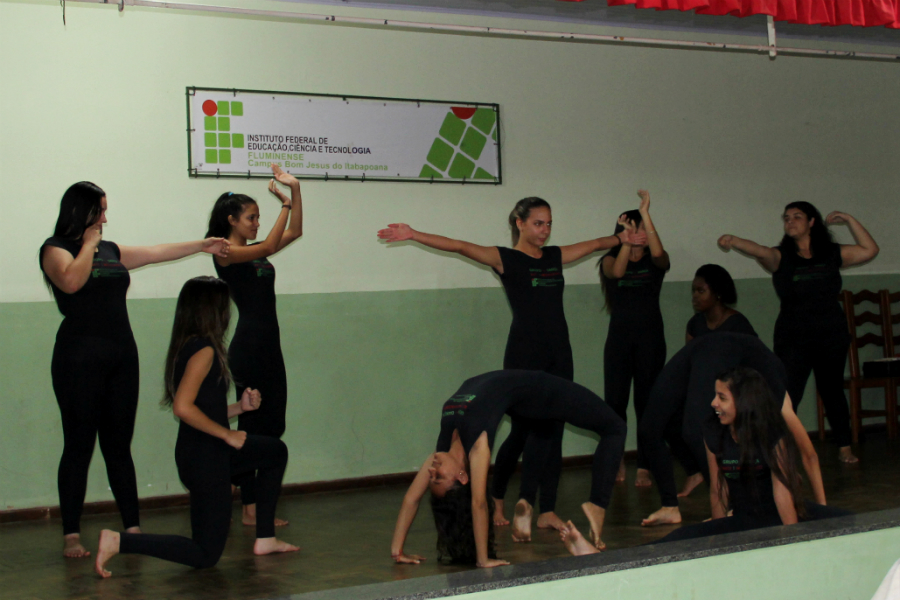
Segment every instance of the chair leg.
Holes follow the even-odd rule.
[[[856,386],[851,384],[849,388],[851,425],[852,441],[854,444],[858,444],[859,440],[859,434],[861,426],[861,419],[859,414],[861,406],[860,390]]]
[[[820,441],[825,441],[825,422],[824,407],[822,399],[818,389],[816,389],[817,412],[818,428],[818,437]]]

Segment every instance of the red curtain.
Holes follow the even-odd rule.
[[[882,26],[900,30],[900,0],[607,0],[608,5],[613,6],[630,4],[638,8],[650,8],[658,10],[694,10],[697,14],[720,15],[730,15],[740,17],[760,14],[773,16],[776,21],[786,21],[792,23],[827,25],[831,26],[846,25],[866,27]]]

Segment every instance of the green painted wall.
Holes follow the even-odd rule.
[[[623,600],[721,600],[757,600],[761,598],[776,600],[814,599],[819,600],[870,600],[890,568],[900,555],[900,529],[895,528],[833,538],[628,570],[464,595],[467,600],[528,600],[549,598]]]

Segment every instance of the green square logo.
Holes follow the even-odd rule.
[[[204,127],[205,131],[216,131],[217,125],[217,121],[216,117],[212,116],[204,117]]]
[[[241,102],[234,101],[230,103],[231,107],[231,112],[232,116],[243,116],[243,103]]]
[[[228,116],[230,113],[229,106],[229,102],[225,101],[221,101],[217,103],[217,114],[220,116]]]
[[[492,109],[484,108],[479,108],[472,117],[471,124],[486,134],[490,133],[492,128],[493,128],[496,117],[495,113]]]
[[[438,179],[444,178],[442,174],[434,169],[429,165],[425,164],[420,173],[419,178],[429,179],[433,178]]]
[[[208,147],[216,147],[217,143],[217,137],[215,133],[208,132],[204,134],[205,146]]]
[[[232,148],[244,148],[244,134],[235,133],[231,135],[232,140]]]
[[[454,145],[458,144],[467,125],[450,111],[445,118],[439,131],[439,134]]]
[[[497,179],[495,177],[483,169],[479,167],[476,171],[473,178],[476,179],[493,180]]]
[[[218,117],[218,130],[226,132],[230,131],[230,117]]]
[[[459,179],[466,178],[470,178],[475,168],[475,164],[470,160],[460,153],[457,153],[447,174],[452,178]]]
[[[231,164],[231,150],[219,150],[219,164]]]
[[[205,153],[205,162],[211,164],[215,164],[218,162],[217,157],[217,150],[213,149],[207,149]]]
[[[427,161],[438,168],[440,170],[445,170],[449,164],[454,152],[453,148],[439,138],[436,138],[427,156]]]
[[[218,133],[218,146],[221,148],[227,148],[231,147],[231,135],[226,133]]]
[[[471,126],[467,131],[460,145],[460,149],[468,155],[476,160],[480,157],[486,142],[487,138]]]

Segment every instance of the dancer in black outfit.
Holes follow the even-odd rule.
[[[852,453],[848,406],[843,390],[843,376],[850,340],[845,316],[837,299],[842,287],[841,269],[866,262],[878,255],[879,248],[867,230],[853,217],[845,213],[834,211],[823,220],[818,210],[809,202],[794,202],[786,205],[783,216],[785,234],[779,246],[771,248],[731,235],[723,235],[718,242],[720,247],[727,251],[733,248],[756,259],[773,277],[773,283],[782,305],[775,325],[774,351],[784,363],[788,374],[788,390],[796,408],[800,404],[811,370],[814,375],[842,462],[854,463],[859,461]],[[834,243],[826,224],[847,224],[857,244],[847,245]]]
[[[296,551],[297,547],[275,539],[275,509],[288,456],[286,446],[276,438],[252,435],[229,429],[229,418],[260,408],[262,398],[257,390],[245,389],[239,402],[227,405],[227,394],[230,376],[223,340],[228,327],[230,308],[228,285],[221,280],[210,277],[197,277],[186,282],[179,296],[166,364],[164,404],[170,404],[180,421],[175,457],[180,479],[190,492],[192,537],[101,531],[95,569],[104,579],[112,574],[104,568],[107,561],[118,553],[148,555],[198,568],[215,566],[223,552],[231,520],[231,477],[245,472],[257,472],[258,495],[257,536],[254,555]]]
[[[604,352],[605,401],[627,422],[627,408],[631,386],[634,381],[634,408],[639,423],[642,417],[653,383],[664,365],[666,357],[666,343],[659,299],[663,279],[670,266],[669,257],[663,246],[649,213],[650,195],[645,189],[637,192],[641,200],[639,209],[623,213],[617,222],[616,233],[623,230],[647,235],[644,243],[626,243],[610,252],[599,261],[600,277],[607,308],[611,317]],[[652,485],[641,445],[638,441],[638,467],[635,485],[641,487]],[[625,481],[624,461],[619,469],[618,480]]]
[[[794,412],[785,388],[785,371],[781,362],[757,337],[744,334],[723,332],[697,338],[689,343],[668,362],[654,385],[645,415],[639,425],[638,439],[644,446],[648,463],[659,487],[662,507],[641,522],[646,526],[681,522],[671,458],[665,442],[674,447],[680,440],[686,443],[696,464],[704,471],[703,476],[709,482],[703,436],[703,425],[712,413],[709,402],[714,395],[716,374],[737,366],[750,367],[762,374],[775,396],[783,399],[780,413],[801,452],[805,469],[818,503],[825,504],[825,495],[817,456],[806,431]]]
[[[404,544],[422,497],[430,489],[438,536],[438,549],[456,562],[474,563],[480,567],[492,567],[509,563],[492,557],[487,478],[495,432],[504,414],[534,423],[532,438],[526,448],[523,485],[534,491],[535,485],[524,480],[538,477],[539,467],[530,468],[529,463],[546,461],[553,434],[552,421],[562,421],[594,432],[601,438],[594,455],[590,500],[581,505],[591,525],[593,545],[600,550],[606,547],[601,540],[602,526],[624,447],[626,431],[624,423],[600,398],[586,388],[561,378],[538,371],[505,370],[486,373],[465,381],[456,393],[443,405],[440,431],[436,451],[426,459],[404,498],[395,529],[391,548],[393,560],[402,563],[419,563],[424,557],[404,554]],[[523,498],[516,506],[515,529],[530,529],[532,505]]]
[[[849,511],[803,501],[798,461],[800,453],[783,415],[781,404],[771,389],[768,378],[751,368],[735,367],[717,375],[715,383],[715,395],[711,405],[715,413],[704,422],[705,452],[710,473],[712,520],[680,528],[654,543],[659,543],[710,536],[772,526],[795,524],[799,521],[850,515]],[[573,526],[560,535],[573,554],[589,554],[595,552]],[[730,508],[734,516],[726,516]]]
[[[285,430],[287,383],[276,309],[275,268],[266,258],[281,250],[302,235],[302,208],[299,180],[272,164],[274,177],[268,188],[281,202],[281,209],[271,231],[263,242],[248,245],[248,240],[256,240],[259,227],[259,208],[254,199],[242,194],[226,193],[219,197],[210,215],[208,234],[224,237],[231,241],[231,251],[227,257],[214,259],[217,275],[229,284],[231,296],[238,308],[239,318],[229,349],[229,363],[235,382],[236,397],[240,398],[247,387],[258,389],[266,400],[260,410],[242,414],[239,418],[238,428],[251,434],[280,438]],[[248,472],[233,482],[240,487],[243,509],[242,522],[249,526],[256,525],[256,485],[254,473]],[[291,199],[277,189],[275,180],[291,188]],[[276,519],[276,526],[288,525],[285,520]]]
[[[757,334],[746,317],[730,306],[737,302],[737,291],[733,280],[727,270],[717,264],[706,264],[697,269],[692,285],[692,304],[696,314],[687,322],[686,343],[699,336],[715,332],[725,332],[742,333],[756,336]]]
[[[377,233],[379,238],[392,242],[411,240],[442,251],[455,252],[492,268],[500,277],[513,312],[503,363],[503,369],[541,370],[571,381],[573,377],[572,354],[563,306],[564,280],[562,266],[590,254],[625,242],[639,243],[645,238],[633,232],[621,232],[616,236],[605,237],[560,247],[544,246],[551,232],[552,217],[549,204],[541,198],[531,197],[519,201],[508,217],[514,248],[487,247],[417,231],[405,224],[392,224]],[[524,449],[529,431],[527,424],[513,420],[510,434],[498,452],[495,468],[492,493],[495,504],[493,520],[496,525],[509,525],[503,514],[503,500],[509,480]],[[552,449],[540,481],[540,515],[536,524],[541,528],[562,527],[564,522],[555,514],[556,493],[562,464],[562,424],[556,424]],[[517,541],[527,541],[523,531],[519,531]]]
[[[139,371],[138,354],[127,313],[126,296],[130,281],[129,270],[152,264],[176,260],[202,251],[227,256],[228,242],[220,238],[147,247],[120,246],[102,239],[102,227],[106,221],[107,198],[104,191],[93,183],[81,182],[71,186],[63,196],[53,237],[46,239],[40,250],[40,267],[64,318],[57,333],[51,366],[52,381],[63,422],[64,446],[58,472],[58,482],[64,539],[64,557],[81,557],[90,554],[80,542],[80,524],[91,457],[98,437],[106,465],[109,483],[127,531],[140,532],[136,478],[130,449],[139,393]]]

